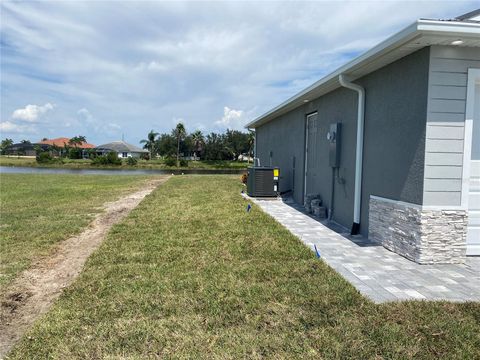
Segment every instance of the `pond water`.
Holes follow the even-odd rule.
[[[36,167],[0,166],[0,174],[65,174],[88,175],[145,175],[168,174],[180,175],[183,174],[241,174],[245,172],[245,170],[220,169],[196,169],[176,170],[140,169],[76,169],[58,168]]]

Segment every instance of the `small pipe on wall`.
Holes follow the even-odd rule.
[[[362,86],[353,83],[342,73],[339,77],[339,83],[344,87],[356,91],[358,94],[357,123],[356,151],[354,197],[354,216],[351,234],[354,235],[359,233],[360,224],[361,202],[362,179],[363,159],[364,124],[365,106],[365,90]]]

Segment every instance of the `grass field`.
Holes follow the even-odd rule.
[[[376,305],[366,299],[323,262],[319,260],[290,233],[255,206],[250,213],[245,212],[246,203],[239,195],[241,188],[237,177],[217,176],[186,176],[172,178],[143,201],[122,223],[115,226],[102,246],[87,262],[85,270],[73,285],[67,289],[48,314],[38,321],[11,354],[11,359],[44,358],[140,359],[149,358],[283,358],[287,359],[326,358],[390,359],[395,358],[478,358],[480,346],[480,307],[479,303],[455,304],[448,303],[408,302]]]
[[[100,210],[103,203],[116,199],[126,192],[139,187],[149,177],[143,176],[92,176],[56,175],[31,175],[1,174],[0,179],[0,221],[1,229],[0,246],[1,250],[0,263],[0,290],[14,278],[16,274],[28,267],[32,260],[49,252],[54,244],[78,232],[87,225]]]
[[[233,161],[189,161],[187,167],[170,167],[165,165],[164,161],[160,159],[148,160],[139,160],[137,164],[132,166],[129,165],[124,161],[122,165],[118,166],[92,165],[90,159],[63,159],[64,164],[56,162],[43,164],[38,164],[34,158],[24,157],[0,156],[0,166],[16,166],[39,167],[72,168],[82,169],[83,168],[92,168],[96,169],[101,168],[111,168],[134,169],[138,168],[143,169],[208,169],[228,169],[239,170],[246,169],[249,165],[249,163]]]

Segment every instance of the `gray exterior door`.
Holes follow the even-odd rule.
[[[469,187],[468,208],[468,221],[467,244],[467,255],[480,255],[480,77],[475,84],[474,107],[474,113],[472,127],[472,145],[471,152],[470,175]]]
[[[317,165],[318,159],[317,160],[318,152],[318,140],[317,142],[319,125],[318,122],[318,117],[317,113],[307,116],[306,123],[306,135],[305,174],[305,181],[304,202],[305,200],[305,196],[312,193],[319,176],[319,169]]]

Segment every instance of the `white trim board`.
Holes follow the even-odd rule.
[[[472,144],[473,121],[474,115],[475,93],[476,84],[480,83],[480,69],[472,68],[468,69],[467,90],[467,94],[464,138],[463,161],[462,181],[461,200],[461,208],[468,209],[469,186]]]

